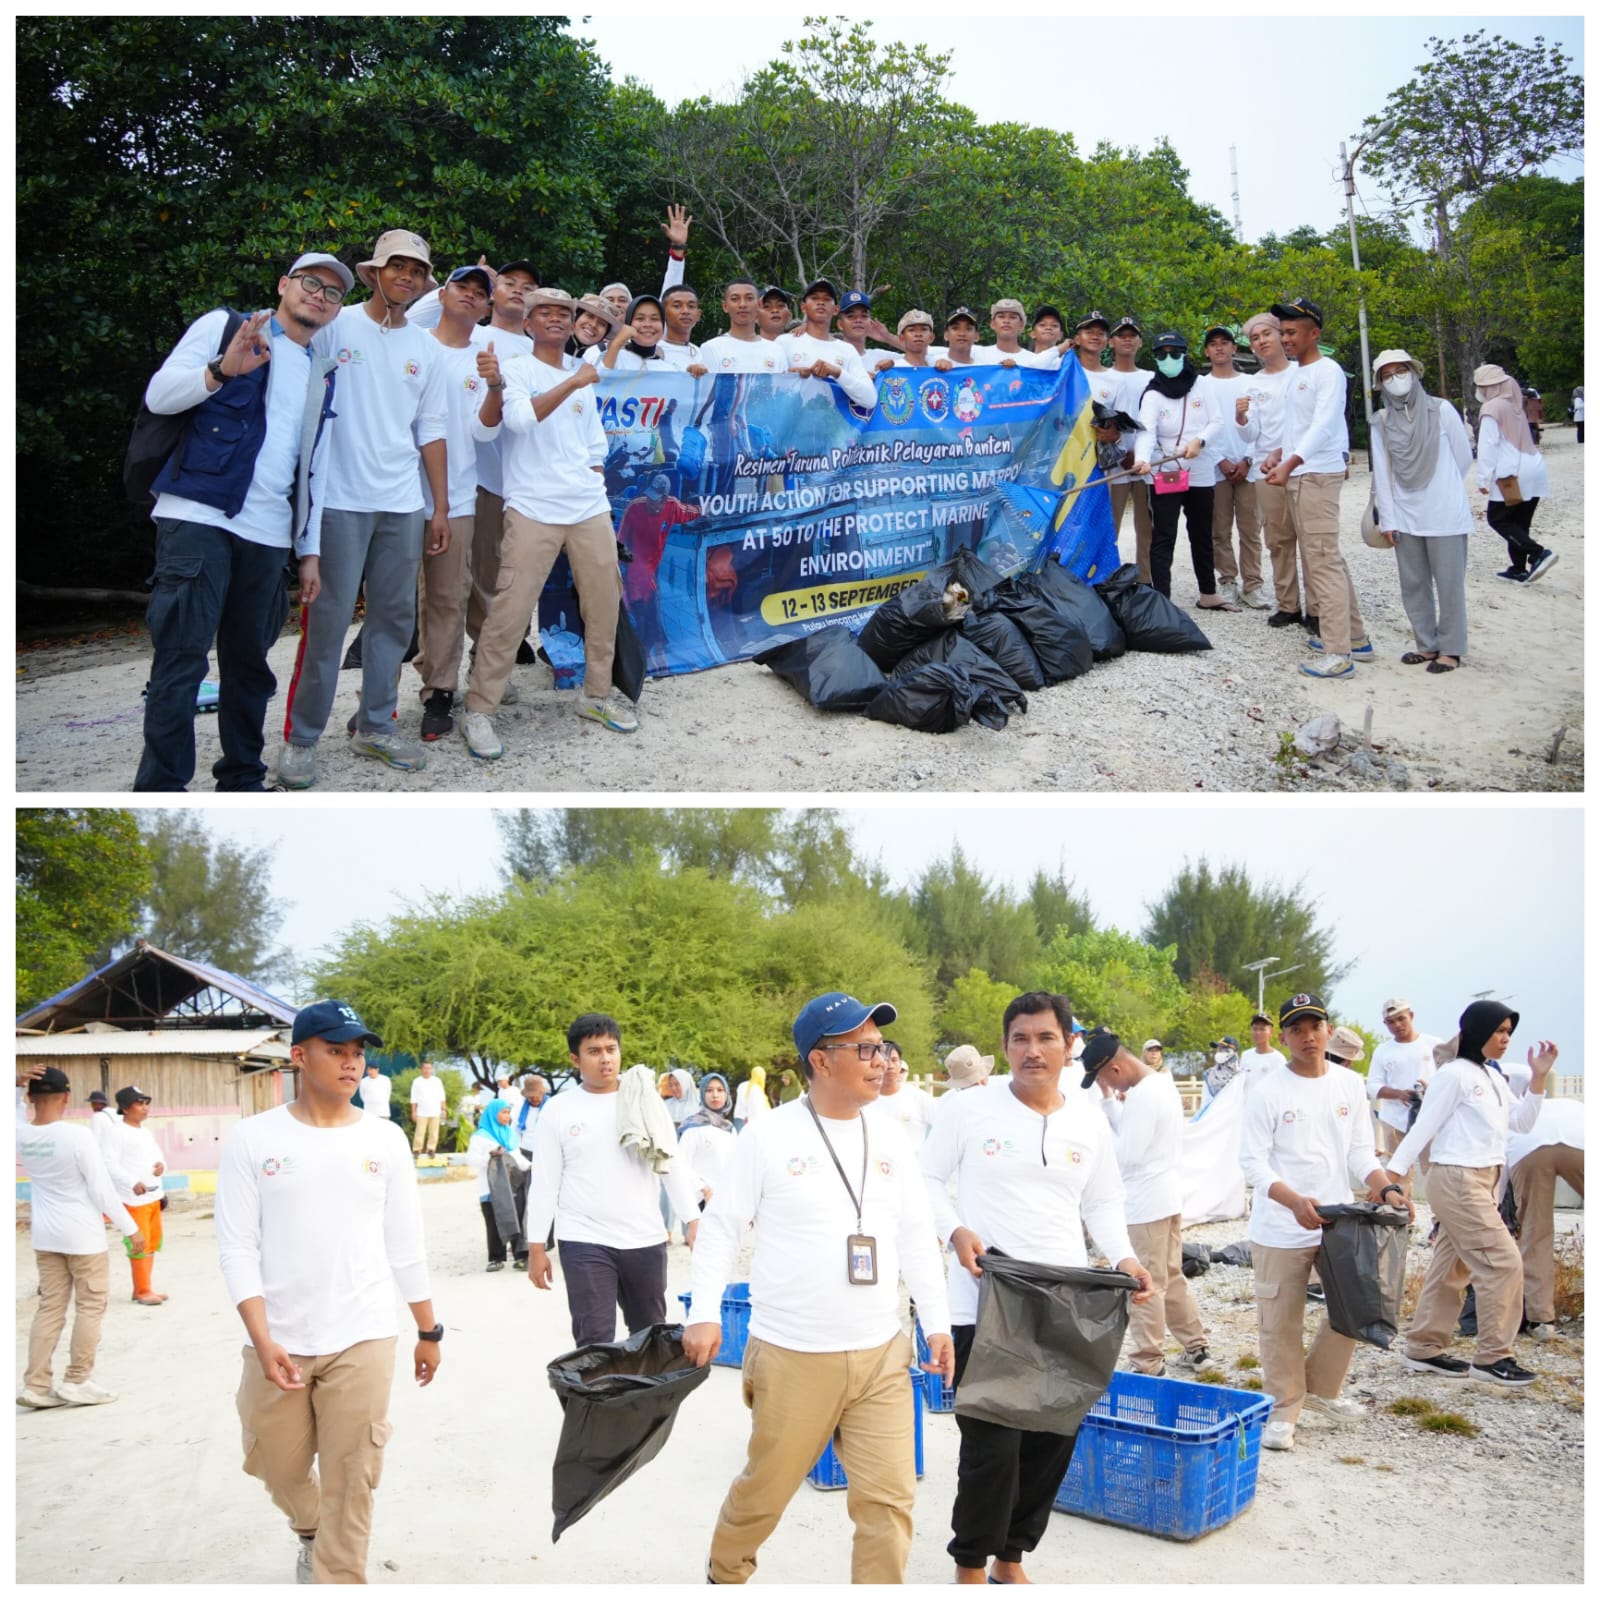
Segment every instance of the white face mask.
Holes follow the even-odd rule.
[[[1232,1052],[1222,1048],[1214,1053],[1214,1061],[1216,1065],[1224,1065],[1232,1060]]]
[[[1170,378],[1176,378],[1183,370],[1184,358],[1180,355],[1158,357],[1156,363],[1159,370],[1162,374]]]
[[[1405,398],[1411,391],[1414,384],[1413,374],[1406,372],[1382,380],[1382,388],[1386,394],[1396,399]]]
[[[1474,394],[1475,399],[1480,405],[1486,401],[1486,396],[1484,391],[1480,389],[1475,389]]]

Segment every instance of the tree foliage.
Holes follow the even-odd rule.
[[[953,845],[948,857],[931,862],[910,892],[909,905],[918,941],[933,962],[935,979],[941,994],[960,976],[976,967],[994,975],[999,982],[1022,986],[1037,958],[1040,942],[1032,904],[1001,884],[994,884],[972,866],[959,844]]]
[[[998,982],[981,969],[974,968],[956,979],[949,987],[939,1012],[939,1033],[941,1049],[945,1052],[959,1044],[970,1044],[984,1054],[999,1056],[1004,1051],[1001,1024],[1006,1006],[1020,992],[1017,985]]]
[[[16,996],[20,1011],[84,978],[116,945],[139,930],[139,907],[151,889],[152,854],[140,834],[135,814],[121,809],[31,808],[16,812]]]

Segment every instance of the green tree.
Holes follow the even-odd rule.
[[[1074,933],[1091,931],[1095,925],[1092,908],[1088,900],[1076,890],[1074,881],[1065,876],[1064,863],[1058,863],[1056,871],[1049,875],[1041,868],[1037,869],[1028,891],[1028,900],[1032,909],[1040,947],[1046,946],[1059,932]]]
[[[141,908],[144,936],[161,949],[251,979],[266,980],[277,971],[283,953],[273,946],[284,916],[269,882],[274,853],[270,844],[252,848],[212,837],[201,817],[194,812],[166,809],[145,814],[142,831],[153,867],[150,885]]]
[[[939,1012],[939,1037],[941,1050],[945,1051],[959,1044],[971,1044],[987,1055],[1004,1053],[1001,1026],[1005,1008],[1019,991],[1016,985],[997,982],[981,969],[973,969],[958,978],[951,984]]]
[[[1040,965],[1040,987],[1067,995],[1075,1018],[1088,1026],[1107,1026],[1127,1040],[1140,1041],[1151,1036],[1167,1039],[1187,1012],[1188,998],[1175,968],[1175,951],[1171,946],[1159,947],[1116,929],[1104,929],[1074,934],[1058,934],[1045,950]]]
[[[995,975],[999,981],[1021,985],[1037,957],[1039,940],[1032,906],[1003,885],[993,884],[970,863],[958,843],[946,858],[934,861],[925,870],[912,889],[910,904],[921,946],[932,961],[939,990],[943,992],[962,974],[976,967]]]
[[[16,816],[16,997],[22,1010],[76,983],[108,956],[110,948],[138,932],[140,907],[151,887],[151,852],[140,835],[134,812],[109,808],[23,808]]]

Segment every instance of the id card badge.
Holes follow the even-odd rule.
[[[848,1282],[854,1286],[875,1286],[878,1281],[875,1238],[859,1234],[848,1237]]]

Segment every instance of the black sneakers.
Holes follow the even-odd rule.
[[[1298,611],[1289,611],[1277,610],[1268,618],[1267,623],[1269,627],[1278,628],[1302,623],[1302,614]]]
[[[1524,582],[1531,583],[1536,581],[1548,571],[1559,559],[1557,553],[1549,549],[1544,549],[1533,562],[1526,575]]]
[[[1506,1357],[1486,1366],[1473,1364],[1470,1369],[1470,1377],[1475,1381],[1502,1388],[1525,1388],[1535,1381],[1537,1374],[1522,1367],[1512,1357]]]
[[[1523,583],[1528,580],[1528,574],[1526,570],[1515,566],[1511,566],[1496,573],[1496,577],[1507,581]]]
[[[1320,636],[1320,619],[1316,615],[1305,613],[1301,617],[1302,624],[1310,634]]]
[[[452,713],[455,697],[449,690],[432,690],[424,703],[420,732],[421,738],[428,742],[436,741],[452,733],[455,725]]]
[[[1443,1354],[1427,1358],[1418,1358],[1402,1353],[1402,1363],[1411,1370],[1454,1378],[1466,1378],[1469,1374],[1469,1365],[1465,1361]]]

